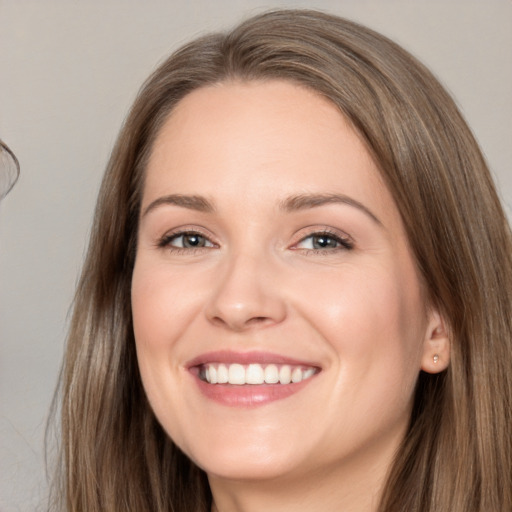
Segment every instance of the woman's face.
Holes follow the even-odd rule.
[[[157,418],[174,442],[213,478],[243,479],[306,475],[328,469],[331,474],[369,465],[386,467],[408,425],[414,387],[436,319],[425,306],[417,273],[397,208],[364,144],[333,104],[304,88],[282,81],[240,83],[232,82],[203,88],[184,97],[160,131],[147,168],[132,288],[133,319],[138,359],[144,387]]]

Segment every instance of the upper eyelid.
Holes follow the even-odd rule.
[[[316,236],[317,237],[322,236],[339,240],[347,241],[352,241],[350,237],[327,231],[316,231],[302,237],[297,243],[301,243],[300,242]]]
[[[171,229],[165,232],[162,236],[162,238],[166,237],[170,237],[183,235],[188,234],[197,234],[202,236],[212,241],[214,237],[209,230],[200,226],[193,226],[183,225],[185,226],[180,226],[176,228]]]
[[[327,235],[347,241],[354,243],[355,241],[353,237],[346,232],[342,230],[336,228],[324,226],[320,226],[310,226],[305,228],[301,228],[296,235],[296,240],[292,243],[296,244],[305,239],[312,236],[319,235]]]
[[[308,226],[308,231],[304,232],[304,228],[298,231],[302,233],[298,239],[291,244],[290,249],[306,253],[331,254],[334,252],[353,250],[356,246],[354,238],[344,231],[330,226],[325,226],[317,225],[315,226]],[[340,247],[316,249],[318,248],[309,248],[299,247],[299,245],[306,241],[309,238],[323,235],[335,239]]]
[[[336,235],[330,235],[327,233],[322,234],[327,235],[326,237],[334,240],[338,246],[336,247],[311,248],[307,247],[299,247],[303,244],[309,239],[316,236],[321,237],[322,233],[314,234],[305,237],[300,240],[291,247],[291,250],[299,250],[307,252],[323,252],[345,250],[350,250],[354,249],[354,243],[350,240],[346,238],[340,237]]]
[[[215,246],[218,246],[219,244],[212,235],[206,232],[202,228],[195,226],[181,226],[168,231],[163,234],[164,235],[157,237],[155,245],[158,247],[163,247],[168,246],[171,241],[182,236],[189,234],[195,234],[205,238],[206,239]]]

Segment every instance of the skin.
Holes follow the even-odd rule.
[[[405,433],[411,409],[413,391],[420,370],[441,371],[448,363],[447,342],[440,316],[423,301],[422,289],[397,208],[363,142],[333,104],[304,88],[282,81],[230,82],[193,91],[180,102],[159,133],[147,168],[132,285],[132,307],[138,359],[144,387],[156,416],[176,444],[207,473],[218,511],[375,511],[392,457]],[[202,394],[187,364],[200,355],[217,349],[239,352],[264,351],[313,363],[322,370],[302,389],[290,397],[255,407],[231,407],[214,401]],[[348,200],[291,208],[282,207],[291,196],[337,194]],[[197,204],[175,205],[161,199],[170,194],[201,196],[210,202],[214,211],[200,211]],[[203,248],[183,248],[181,231],[198,231]],[[327,231],[332,247],[322,248],[313,234]],[[335,238],[351,243],[348,249]],[[441,354],[434,365],[433,354]]]

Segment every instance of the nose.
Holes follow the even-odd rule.
[[[238,255],[225,264],[214,279],[214,284],[211,295],[206,307],[206,315],[209,321],[218,326],[234,331],[241,331],[278,324],[286,318],[286,302],[279,288],[278,279],[278,270],[273,267],[270,258],[260,257],[253,255]]]

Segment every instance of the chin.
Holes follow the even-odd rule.
[[[300,454],[297,450],[297,443],[284,440],[282,435],[270,440],[258,435],[251,436],[245,435],[232,435],[230,440],[218,438],[194,446],[184,450],[195,463],[209,475],[224,479],[241,480],[257,480],[275,478],[287,474],[295,468],[300,465]]]
[[[293,464],[290,464],[290,458],[284,464],[282,459],[274,457],[263,460],[247,460],[247,458],[241,456],[235,457],[230,456],[222,460],[212,460],[209,457],[202,465],[200,460],[195,463],[208,474],[209,477],[214,477],[219,479],[241,481],[256,481],[276,479],[287,475],[293,471]]]

